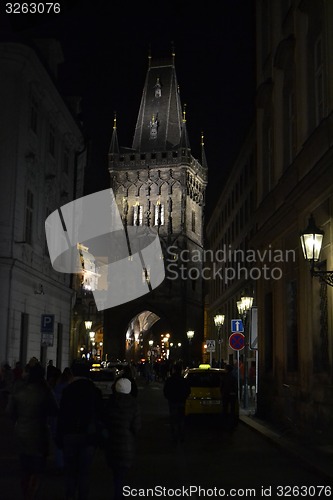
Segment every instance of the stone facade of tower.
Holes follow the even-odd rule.
[[[190,347],[192,356],[199,359],[203,337],[203,291],[202,268],[204,207],[207,178],[207,167],[202,143],[202,157],[200,162],[192,156],[187,135],[185,114],[182,110],[173,57],[165,61],[150,61],[133,141],[132,148],[119,148],[115,122],[109,154],[109,169],[112,187],[124,226],[146,226],[158,232],[163,250],[166,277],[160,286],[141,298],[108,310],[105,315],[105,336],[106,350],[110,357],[122,357],[133,358],[134,350],[141,355],[146,353],[148,340],[152,338],[157,347],[161,336],[169,332],[171,344],[183,344],[177,355],[188,356]],[[195,330],[195,336],[191,346],[189,346],[186,334],[187,330]],[[154,323],[146,322],[144,326],[136,319],[146,317],[154,317]]]

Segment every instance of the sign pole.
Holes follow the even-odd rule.
[[[240,378],[239,361],[239,350],[237,350],[237,372],[238,388],[238,402],[240,405]]]
[[[212,351],[210,351],[210,365],[212,368]]]

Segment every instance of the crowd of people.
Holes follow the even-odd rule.
[[[76,362],[62,371],[49,360],[46,370],[34,356],[23,369],[19,361],[12,370],[7,363],[2,366],[0,377],[1,400],[7,414],[15,424],[14,429],[18,446],[21,471],[21,483],[24,500],[32,500],[36,498],[52,447],[56,470],[64,477],[65,500],[77,499],[85,500],[89,498],[89,475],[97,446],[103,449],[107,466],[112,470],[115,500],[122,498],[122,489],[129,471],[134,463],[136,436],[141,427],[141,415],[138,400],[138,386],[136,380],[136,373],[148,382],[146,370],[133,370],[130,364],[125,367],[123,371],[114,382],[112,394],[105,405],[101,392],[89,377],[89,365],[81,361]],[[163,393],[168,403],[171,433],[174,443],[184,442],[185,437],[185,405],[191,389],[187,380],[183,375],[184,365],[180,361],[163,365],[154,379],[163,384]],[[226,429],[233,431],[238,421],[236,409],[242,384],[244,369],[239,363],[234,365],[225,364],[227,374],[221,382],[222,420]],[[250,388],[255,382],[255,363],[251,363],[248,378]],[[151,368],[151,363],[145,363]]]
[[[141,419],[137,396],[138,388],[129,366],[115,382],[112,394],[105,405],[101,393],[89,376],[89,365],[84,362],[75,362],[61,372],[50,360],[46,370],[36,358],[31,358],[28,364],[21,371],[18,363],[13,370],[8,364],[4,364],[1,371],[0,384],[5,412],[13,420],[15,437],[17,442],[21,475],[21,487],[24,500],[33,500],[37,497],[50,453],[52,447],[56,467],[59,473],[63,475],[65,496],[66,500],[88,500],[89,496],[90,472],[97,447],[101,447],[105,455],[105,459],[113,474],[114,496],[115,500],[122,498],[122,489],[128,472],[132,466],[135,454],[135,437],[141,426]]]

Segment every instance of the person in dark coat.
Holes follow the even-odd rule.
[[[134,398],[138,396],[138,386],[135,380],[132,369],[130,365],[126,365],[122,373],[115,381],[112,387],[112,391],[115,392],[116,390],[115,388],[117,380],[120,378],[127,378],[131,383],[131,394]]]
[[[51,437],[48,422],[49,417],[57,415],[58,409],[58,405],[52,392],[44,377],[45,371],[38,361],[32,365],[27,365],[25,379],[18,385],[13,393],[10,397],[6,411],[9,416],[15,421],[15,436],[18,443],[19,455],[22,474],[21,486],[22,488],[24,499],[35,499],[39,489],[42,475],[44,472],[50,448],[50,441]]]
[[[163,390],[165,398],[168,400],[171,431],[175,442],[179,442],[184,440],[185,420],[185,408],[186,400],[190,394],[191,390],[189,383],[182,375],[182,365],[179,363],[175,363],[171,376],[166,379]]]
[[[65,473],[66,500],[72,499],[85,500],[89,498],[89,479],[90,471],[97,444],[95,432],[99,421],[103,418],[103,405],[102,394],[89,377],[89,366],[84,363],[74,363],[71,367],[73,378],[63,390],[61,396],[56,435],[57,446],[63,450]]]
[[[226,367],[227,372],[226,376],[222,378],[221,386],[222,408],[222,418],[225,426],[228,431],[233,431],[237,423],[236,411],[238,392],[238,388],[237,371],[232,365],[228,364]]]
[[[141,427],[141,417],[137,399],[131,395],[131,381],[126,378],[121,378],[116,381],[114,393],[110,395],[106,411],[105,423],[108,431],[108,437],[104,446],[106,459],[108,466],[112,469],[114,484],[114,496],[115,500],[123,498],[123,488],[128,473],[133,464],[135,456],[135,445],[136,435]]]

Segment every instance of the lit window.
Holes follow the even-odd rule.
[[[133,210],[133,225],[141,226],[143,223],[143,206],[141,205],[134,205]]]
[[[164,205],[160,203],[158,203],[155,205],[154,224],[154,225],[161,226],[159,225],[164,225]]]

